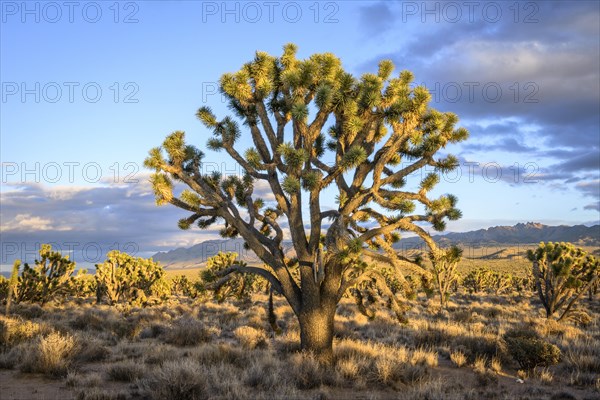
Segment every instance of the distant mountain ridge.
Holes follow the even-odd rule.
[[[158,252],[152,256],[153,260],[161,263],[164,267],[176,269],[181,268],[192,268],[202,266],[206,263],[207,259],[221,252],[233,252],[238,253],[240,259],[248,263],[258,263],[262,261],[250,250],[244,248],[244,239],[236,238],[238,239],[218,239],[205,241],[187,248],[179,248],[165,252]],[[289,252],[292,248],[291,242],[284,243],[284,251]]]
[[[498,226],[466,232],[455,232],[442,235],[434,235],[433,239],[441,246],[457,244],[480,245],[512,245],[535,244],[542,242],[570,242],[582,246],[600,246],[600,225],[589,226],[581,225],[569,226],[565,225],[555,226],[550,226],[538,223],[530,222],[526,223],[519,223],[513,226]],[[393,246],[397,248],[407,248],[420,246],[425,243],[418,237],[412,237],[401,240]]]
[[[589,227],[584,225],[566,226],[550,226],[537,223],[529,222],[527,223],[520,223],[513,226],[498,226],[466,232],[457,232],[433,236],[434,240],[441,246],[456,244],[485,246],[535,244],[540,242],[559,241],[570,242],[582,246],[600,246],[600,224]],[[219,239],[206,241],[187,248],[178,248],[170,251],[156,253],[152,258],[167,268],[192,268],[204,265],[208,258],[214,256],[220,251],[238,253],[241,260],[250,263],[257,263],[261,260],[250,250],[244,249],[244,239]],[[397,249],[408,249],[424,246],[423,241],[418,237],[410,237],[399,241],[393,246]],[[284,251],[293,255],[293,248],[291,242],[284,242]]]

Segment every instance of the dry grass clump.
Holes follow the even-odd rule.
[[[543,369],[536,370],[534,371],[534,375],[542,384],[549,385],[551,384],[554,378],[553,374],[547,369],[549,368],[541,368]]]
[[[53,332],[45,336],[40,337],[29,346],[24,354],[20,369],[24,372],[38,372],[53,377],[63,377],[67,375],[67,371],[73,362],[78,346],[74,337],[70,335],[64,335],[57,332]]]
[[[157,338],[166,333],[169,330],[163,325],[158,323],[154,323],[147,326],[141,330],[139,334],[139,338],[142,339]]]
[[[484,356],[477,356],[473,364],[473,369],[476,375],[476,379],[479,386],[485,387],[491,384],[498,384],[498,378],[496,374],[490,369],[486,368],[487,362],[487,358]]]
[[[272,353],[263,351],[258,353],[252,360],[247,368],[244,369],[244,375],[243,380],[244,384],[253,388],[266,392],[277,393],[280,386],[287,383],[288,378],[286,372],[286,367],[285,362],[274,357]]]
[[[490,363],[490,368],[493,372],[498,373],[500,373],[502,370],[502,363],[500,358],[498,357],[493,357]]]
[[[18,317],[10,317],[0,316],[0,348],[10,348],[15,345],[22,343],[40,335],[49,333],[52,330],[46,324],[42,324],[25,320]]]
[[[257,329],[253,327],[249,326],[242,326],[235,329],[233,333],[235,337],[245,349],[251,350],[258,347],[263,348],[267,346],[267,337],[265,331],[261,329]]]
[[[183,317],[174,321],[172,325],[167,332],[163,336],[166,343],[178,346],[193,346],[201,343],[210,341],[210,333],[203,323],[193,318]]]
[[[139,363],[132,360],[127,360],[120,362],[111,364],[106,367],[106,372],[110,380],[122,382],[132,382],[143,377],[146,371],[145,365]]]
[[[67,387],[72,387],[77,388],[86,387],[88,388],[101,386],[103,382],[102,376],[98,373],[83,374],[78,372],[69,372],[66,378],[65,383]]]
[[[151,365],[161,365],[167,361],[173,361],[179,358],[180,356],[179,352],[173,347],[169,345],[160,344],[152,347],[152,351],[147,353],[144,358],[144,363]]]
[[[252,353],[245,350],[238,346],[233,346],[227,343],[221,343],[217,345],[211,343],[207,343],[194,348],[190,353],[190,357],[196,360],[201,364],[210,366],[223,364],[228,365],[232,365],[239,368],[245,368],[250,362],[252,357]]]
[[[29,320],[39,318],[45,315],[45,310],[37,304],[18,303],[20,304],[14,304],[11,310],[11,314],[16,314],[24,318]]]
[[[295,329],[287,329],[283,334],[278,336],[275,341],[275,346],[278,352],[285,354],[288,354],[296,352],[300,350],[300,334],[299,330]]]
[[[318,361],[312,354],[302,353],[292,355],[288,360],[289,364],[289,371],[290,377],[297,388],[305,390],[317,388],[323,385],[336,385],[336,374],[329,370],[321,364]]]
[[[117,391],[108,390],[95,387],[87,388],[82,390],[78,390],[75,399],[78,400],[127,400],[131,397],[129,393],[123,390]]]
[[[424,380],[429,374],[429,369],[438,365],[438,356],[436,352],[422,348],[410,350],[402,346],[388,346],[377,343],[356,341],[345,338],[334,345],[334,353],[336,360],[336,370],[341,377],[348,380],[355,386],[363,386],[370,382],[389,386],[399,382],[410,384],[414,384]]]
[[[21,361],[29,346],[30,346],[29,342],[25,342],[12,347],[7,351],[0,353],[0,369],[12,369],[17,367]]]
[[[69,325],[74,329],[78,330],[82,330],[103,331],[107,329],[110,324],[106,324],[113,318],[108,318],[110,314],[101,310],[97,310],[89,308],[84,310],[83,312],[75,316],[75,318],[71,320]]]
[[[571,371],[576,371],[586,373],[595,373],[600,375],[600,346],[591,339],[587,339],[585,340],[577,341],[567,349],[564,355],[564,359],[567,369]]]
[[[436,367],[438,364],[438,353],[422,348],[418,348],[412,352],[410,359],[410,365],[424,365],[430,367]]]
[[[154,370],[146,377],[138,381],[138,385],[148,398],[156,400],[170,399],[187,400],[200,400],[209,398],[207,391],[207,383],[205,371],[198,362],[190,359],[185,359],[181,361],[166,361],[158,368]]]
[[[452,362],[457,368],[461,368],[463,366],[467,363],[467,358],[464,353],[458,350],[450,352],[450,358]]]

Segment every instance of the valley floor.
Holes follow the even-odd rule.
[[[336,317],[335,363],[326,369],[309,356],[299,353],[299,329],[291,310],[280,297],[274,299],[279,333],[274,332],[267,320],[266,295],[256,295],[248,301],[202,302],[186,298],[174,298],[163,304],[145,308],[111,307],[77,299],[62,305],[14,305],[10,316],[0,318],[0,391],[2,400],[93,399],[346,399],[571,399],[588,400],[600,398],[600,301],[582,301],[589,318],[560,323],[543,319],[538,302],[532,296],[456,294],[446,310],[440,311],[436,300],[421,296],[409,302],[408,324],[402,326],[384,307],[369,321],[350,299],[343,299]],[[559,364],[522,372],[511,356],[512,351],[501,337],[513,328],[529,329],[562,351]]]

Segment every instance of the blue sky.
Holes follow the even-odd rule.
[[[108,249],[119,248],[145,255],[218,237],[215,231],[179,231],[176,222],[185,214],[171,207],[156,208],[142,163],[149,149],[159,144],[172,130],[185,130],[189,141],[202,148],[210,134],[194,117],[196,109],[207,104],[222,118],[228,111],[215,85],[222,73],[235,71],[259,49],[278,56],[284,43],[297,43],[300,57],[327,50],[340,57],[345,68],[356,75],[374,70],[380,59],[393,59],[398,70],[408,69],[433,92],[432,107],[457,113],[472,138],[447,150],[461,159],[460,175],[445,176],[435,193],[456,193],[464,219],[447,224],[450,232],[533,221],[551,224],[599,223],[600,6],[598,2],[358,2],[207,2],[179,1],[101,2],[1,2],[0,77],[2,88],[0,128],[2,265],[17,257],[32,260],[39,242],[51,242],[80,261],[99,262]],[[215,168],[236,172],[236,165],[219,153],[208,153],[207,161]],[[250,146],[242,138],[242,149]]]

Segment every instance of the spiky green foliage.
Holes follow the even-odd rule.
[[[246,265],[243,261],[237,260],[238,254],[234,252],[220,252],[214,256],[208,258],[205,269],[202,270],[200,274],[201,283],[205,288],[209,287],[213,289],[215,299],[221,302],[230,297],[238,299],[248,299],[252,294],[263,290],[266,286],[266,281],[258,276],[250,274],[239,275],[226,273],[231,267],[245,267]]]
[[[43,244],[39,250],[40,260],[36,259],[34,267],[25,262],[21,275],[18,279],[18,284],[16,302],[27,301],[40,303],[42,306],[51,300],[58,300],[66,295],[70,292],[73,281],[72,275],[75,268],[75,262],[69,260],[68,256],[62,256],[60,252],[52,251],[51,245],[47,244]]]
[[[567,316],[582,295],[600,278],[600,259],[588,254],[583,250],[570,243],[546,243],[542,242],[535,251],[529,249],[527,256],[532,263],[532,269],[536,290],[546,312],[547,319],[558,313],[558,320],[561,320]]]
[[[171,293],[174,295],[179,295],[194,298],[198,297],[198,292],[194,283],[187,276],[183,275],[178,275],[171,279]]]
[[[150,259],[135,257],[123,252],[113,250],[107,254],[107,259],[101,264],[96,264],[95,278],[97,287],[97,298],[99,302],[105,300],[108,304],[113,305],[120,302],[136,305],[144,305],[148,302],[150,297],[163,298],[170,295],[170,285],[164,277],[164,271],[160,264]]]
[[[443,231],[446,221],[461,218],[454,196],[429,197],[438,181],[439,174],[449,172],[459,165],[454,156],[435,157],[447,145],[467,139],[467,130],[456,126],[458,119],[454,113],[434,111],[428,104],[432,96],[424,86],[412,86],[413,75],[406,70],[394,75],[394,64],[388,60],[381,61],[377,71],[356,77],[343,69],[341,61],[331,53],[315,54],[305,59],[298,59],[296,45],[287,44],[278,58],[259,51],[236,72],[226,73],[220,78],[220,89],[233,114],[219,118],[207,107],[202,107],[196,115],[212,135],[207,148],[224,152],[244,169],[244,177],[236,179],[202,172],[202,153],[185,142],[183,132],[173,132],[160,147],[151,151],[145,164],[156,172],[151,179],[158,204],[170,203],[191,213],[178,224],[184,230],[196,225],[205,228],[217,222],[224,226],[220,233],[225,237],[242,236],[248,246],[269,268],[239,266],[230,271],[258,274],[268,280],[276,291],[286,298],[300,322],[303,348],[315,350],[329,358],[331,350],[307,342],[319,336],[308,332],[320,317],[331,344],[333,318],[337,302],[350,289],[369,280],[378,292],[395,299],[385,282],[393,282],[368,265],[386,265],[406,288],[404,273],[415,268],[432,279],[430,271],[408,259],[391,247],[401,232],[412,232],[423,238],[432,251],[438,248],[422,224]],[[289,263],[283,248],[284,230],[288,229],[297,258],[297,263]],[[193,201],[174,195],[174,185],[183,183],[199,196]],[[273,193],[268,202],[256,202],[258,184],[262,192],[266,188]],[[253,144],[240,152],[237,148],[241,134]],[[322,199],[323,192],[338,199],[334,209]],[[427,167],[433,167],[432,174],[410,184]],[[402,307],[390,300],[398,313]],[[417,191],[405,190],[420,184]],[[377,263],[370,263],[367,256],[376,259]]]
[[[10,312],[10,308],[12,300],[17,294],[18,287],[18,283],[19,269],[21,264],[21,260],[14,260],[13,267],[11,273],[10,278],[7,283],[6,307],[5,311],[5,315],[8,316]]]
[[[77,273],[74,277],[72,289],[72,295],[84,298],[92,296],[96,293],[97,289],[97,283],[93,275],[87,273],[87,269],[79,269]]]

